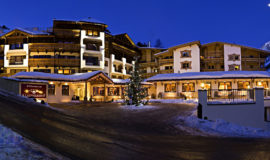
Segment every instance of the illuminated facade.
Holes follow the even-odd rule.
[[[9,76],[22,71],[32,71],[49,73],[68,74],[96,71],[103,71],[111,77],[123,79],[128,78],[132,69],[133,58],[139,54],[139,50],[127,34],[111,35],[107,29],[107,25],[103,23],[90,18],[78,21],[68,20],[54,20],[52,28],[44,30],[36,28],[25,29],[21,28],[17,28],[6,33],[0,34],[0,66],[2,75],[7,75]]]

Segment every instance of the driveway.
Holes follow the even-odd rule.
[[[0,97],[0,119],[5,125],[15,129],[23,135],[34,141],[44,145],[55,151],[74,159],[79,159],[130,160],[136,159],[145,160],[178,160],[185,159],[200,160],[204,159],[209,160],[221,160],[236,159],[255,160],[270,159],[270,139],[241,138],[227,138],[209,137],[193,136],[189,135],[183,131],[174,129],[175,117],[189,114],[192,109],[192,105],[159,104],[155,109],[131,111],[119,108],[119,104],[71,104],[64,104],[54,105],[56,110],[43,106],[19,101],[13,97]]]

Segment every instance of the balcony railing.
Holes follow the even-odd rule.
[[[75,44],[69,43],[71,44],[66,43],[68,44],[62,43],[41,43],[43,44],[38,43],[37,44],[33,44],[29,45],[29,46],[30,51],[56,51],[54,50],[59,51],[79,51],[80,49],[80,44]]]
[[[254,89],[240,89],[222,90],[212,89],[207,91],[208,101],[213,101],[236,102],[244,102],[242,101],[254,102]]]
[[[11,61],[13,62],[9,62],[9,65],[23,65],[23,61],[15,61],[17,62]]]
[[[160,73],[163,74],[169,73],[173,73],[175,71],[172,69],[168,69],[170,70],[160,70]]]
[[[160,59],[159,62],[160,65],[165,64],[173,63],[173,59]]]
[[[42,67],[49,66],[62,66],[79,67],[80,65],[80,59],[63,59],[61,58],[62,59],[47,58],[49,59],[45,58],[35,58],[31,59],[30,57],[29,62],[29,66],[34,67],[38,66]]]

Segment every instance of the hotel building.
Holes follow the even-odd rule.
[[[133,57],[139,54],[139,50],[127,34],[111,35],[107,29],[107,25],[91,18],[77,21],[71,20],[61,20],[57,19],[53,20],[53,27],[49,29],[43,30],[36,28],[25,29],[21,28],[16,28],[6,33],[0,33],[0,66],[2,75],[9,76],[22,71],[31,72],[39,72],[65,74],[70,74],[83,72],[102,71],[111,77],[123,79],[128,78],[132,69]]]

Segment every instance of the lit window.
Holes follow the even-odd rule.
[[[245,82],[241,81],[239,82],[238,83],[238,89],[249,89],[250,87],[250,82]]]
[[[58,70],[58,74],[63,74],[63,70]]]
[[[228,90],[232,89],[231,82],[219,82],[219,88],[218,86],[219,90]]]
[[[70,74],[70,70],[64,70],[64,74]]]
[[[195,84],[193,83],[183,83],[182,86],[182,92],[194,92],[195,90]]]
[[[120,95],[119,92],[119,87],[109,87],[108,90],[108,96],[119,96]]]
[[[105,95],[105,91],[104,87],[93,87],[93,95],[96,96],[104,96]]]
[[[257,84],[258,87],[261,87],[268,88],[268,83],[265,81],[258,81]]]
[[[165,92],[176,92],[176,84],[174,83],[170,83],[172,84],[165,84],[164,88],[165,87],[164,91],[165,89]]]

